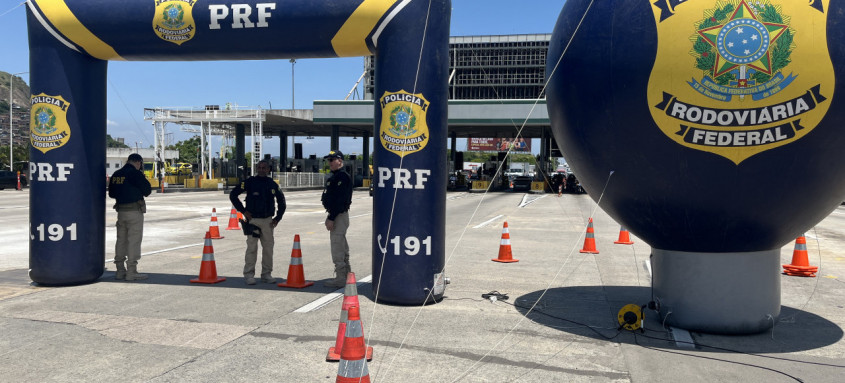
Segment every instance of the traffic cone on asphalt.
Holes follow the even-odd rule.
[[[620,231],[618,240],[613,243],[617,244],[632,245],[633,243],[630,238],[629,232],[623,227],[620,227]]]
[[[190,283],[197,283],[212,284],[225,281],[226,277],[217,277],[216,264],[214,258],[214,253],[210,233],[206,232],[200,271],[198,279],[190,279]]]
[[[348,323],[346,327],[345,336],[340,358],[336,383],[370,383],[369,373],[365,356],[365,343],[360,316],[359,307],[354,305],[349,308],[349,314]]]
[[[784,269],[784,274],[792,276],[815,277],[819,267],[809,265],[806,238],[803,236],[799,236],[796,240],[791,264],[787,265],[781,265]]]
[[[338,329],[337,333],[335,346],[329,348],[325,361],[339,361],[344,339],[348,318],[348,311],[349,307],[354,306],[360,307],[358,298],[357,285],[354,273],[351,272],[347,274],[347,278]],[[372,360],[373,347],[367,347],[366,353],[366,357],[368,361]]]
[[[510,241],[508,225],[506,220],[503,225],[502,236],[501,235],[500,247],[497,259],[492,259],[492,261],[506,263],[518,262],[518,260],[512,258],[512,251]]]
[[[224,238],[224,237],[220,235],[217,217],[216,210],[216,208],[213,208],[212,213],[210,225],[209,227],[209,231],[212,239],[220,239]]]
[[[598,254],[600,252],[596,248],[595,238],[593,224],[593,220],[594,219],[590,218],[586,232],[584,244],[583,248],[579,252],[584,253]]]
[[[304,270],[301,257],[300,238],[298,234],[296,234],[294,240],[288,274],[286,281],[276,285],[279,287],[302,288],[310,286],[315,283],[311,281],[305,281],[304,274]]]
[[[230,214],[227,230],[241,230],[238,219],[238,213],[234,207],[231,208]]]

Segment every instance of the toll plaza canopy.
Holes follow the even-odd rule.
[[[331,149],[339,149],[339,137],[363,137],[362,150],[366,162],[370,152],[368,138],[372,137],[374,120],[374,100],[315,100],[313,109],[259,109],[227,106],[221,109],[218,105],[208,105],[201,109],[186,109],[152,108],[145,109],[145,119],[152,120],[156,130],[156,137],[165,135],[163,123],[199,125],[202,135],[224,135],[235,137],[237,158],[244,159],[245,149],[244,136],[252,136],[254,157],[249,162],[255,164],[263,155],[261,137],[281,137],[280,152],[283,161],[288,157],[287,136],[331,137]],[[547,159],[552,138],[549,129],[550,124],[545,99],[533,100],[507,100],[448,100],[448,135],[451,139],[452,153],[457,152],[455,138],[512,138],[518,136],[526,139],[541,138],[540,155]],[[156,150],[164,149],[157,144]]]
[[[262,133],[266,136],[277,136],[284,134],[291,136],[319,136],[360,137],[373,134],[373,100],[316,100],[313,109],[245,109],[221,110],[207,107],[203,110],[156,108],[145,109],[145,119],[151,120],[184,124],[215,123],[225,127],[229,125],[248,124],[252,121],[262,123]],[[549,127],[549,121],[545,98],[537,101],[531,100],[448,100],[448,132],[462,138],[475,137],[491,138],[514,137],[524,124],[521,134],[522,138],[542,138]]]

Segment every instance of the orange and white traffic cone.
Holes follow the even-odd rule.
[[[588,226],[586,232],[584,245],[581,251],[579,252],[584,253],[598,254],[599,252],[596,247],[594,231],[593,224],[593,219],[589,218]]]
[[[214,252],[212,243],[210,233],[206,232],[200,271],[198,278],[189,280],[192,283],[197,283],[212,284],[225,281],[226,277],[217,277],[216,264],[214,258]]]
[[[300,238],[298,234],[296,234],[294,240],[290,263],[289,267],[288,276],[285,282],[279,283],[276,285],[279,287],[302,288],[310,286],[315,283],[312,281],[305,281],[300,244]]]
[[[518,259],[513,259],[512,255],[512,251],[510,241],[508,225],[506,220],[503,225],[502,236],[501,235],[500,247],[497,259],[492,259],[492,261],[504,263],[509,263],[518,262]]]
[[[212,213],[210,225],[209,227],[209,231],[212,239],[220,239],[224,238],[224,237],[220,235],[217,217],[216,210],[216,208],[213,208]]]
[[[359,307],[353,305],[348,309],[349,314],[348,323],[346,327],[345,338],[342,348],[336,383],[370,383],[369,373],[365,356],[365,343],[362,324],[360,318]]]
[[[358,298],[357,285],[354,273],[350,272],[347,276],[347,280],[345,288],[339,324],[337,333],[335,346],[329,348],[325,361],[339,361],[341,351],[343,346],[345,333],[348,319],[348,311],[349,307],[354,306],[360,307]],[[367,347],[366,353],[366,357],[368,361],[372,360],[373,347]]]
[[[809,265],[808,254],[806,242],[806,238],[803,236],[799,236],[796,241],[793,253],[792,263],[788,265],[781,265],[784,269],[784,274],[792,276],[815,277],[819,267]]]
[[[632,245],[633,243],[630,238],[629,232],[623,227],[620,227],[620,231],[618,240],[613,243],[617,244]]]
[[[231,208],[230,214],[227,230],[241,230],[240,226],[239,225],[237,210],[233,207]]]

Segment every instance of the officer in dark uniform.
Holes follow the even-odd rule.
[[[112,174],[109,181],[108,195],[116,200],[114,208],[117,212],[117,236],[114,260],[116,267],[115,279],[131,281],[147,279],[148,275],[137,273],[137,264],[141,256],[141,245],[143,234],[144,214],[146,210],[144,197],[151,195],[151,186],[141,169],[143,165],[143,159],[137,152],[129,155],[126,165]]]
[[[240,183],[230,192],[230,200],[236,210],[242,212],[248,223],[257,227],[260,233],[258,237],[251,235],[247,235],[247,248],[245,254],[244,276],[246,284],[251,285],[256,284],[255,276],[255,266],[257,258],[257,249],[259,237],[262,246],[261,281],[267,283],[275,283],[276,279],[271,275],[273,267],[273,251],[274,243],[273,230],[281,220],[286,208],[285,198],[277,183],[269,177],[270,167],[269,162],[261,159],[256,166],[256,176],[251,176],[243,182],[243,187]],[[242,192],[247,192],[245,209],[238,197]]]
[[[349,247],[345,236],[349,226],[349,216],[348,211],[351,204],[353,187],[350,175],[343,170],[343,154],[338,149],[330,152],[324,158],[330,161],[330,169],[332,174],[326,182],[325,188],[321,198],[322,202],[328,213],[325,225],[330,234],[330,243],[332,260],[335,266],[335,278],[324,283],[328,287],[345,287],[347,274],[352,271],[349,261]]]

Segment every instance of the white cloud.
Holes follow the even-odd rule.
[[[107,118],[107,126],[118,126],[120,125],[116,122],[112,120],[108,120]]]

